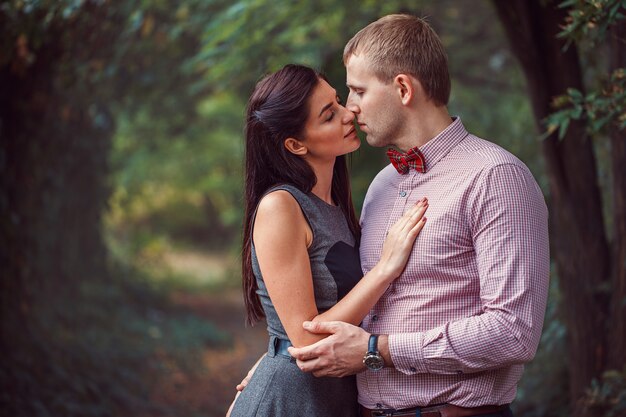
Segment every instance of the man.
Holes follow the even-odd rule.
[[[360,328],[342,322],[304,323],[305,330],[331,335],[312,346],[288,349],[302,370],[317,375],[341,376],[358,373],[359,402],[363,416],[388,415],[454,416],[511,415],[508,405],[514,398],[524,363],[532,359],[539,342],[548,292],[549,266],[547,211],[542,193],[525,164],[502,148],[468,133],[459,118],[451,118],[447,110],[450,87],[446,55],[438,36],[422,19],[406,15],[389,15],[360,30],[346,45],[344,54],[349,92],[347,106],[354,114],[370,145],[378,147],[395,146],[404,152],[388,151],[392,162],[377,175],[367,193],[362,212],[361,262],[365,273],[377,263],[388,228],[417,200],[426,195],[430,204],[428,220],[416,243],[407,267],[370,312]]]

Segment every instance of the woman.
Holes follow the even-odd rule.
[[[359,226],[352,203],[345,156],[361,146],[353,123],[354,115],[339,103],[336,92],[321,75],[308,67],[288,65],[258,83],[248,103],[246,133],[246,201],[243,243],[243,284],[249,324],[266,317],[270,339],[268,352],[260,361],[246,388],[237,396],[231,411],[231,417],[270,416],[358,416],[354,378],[320,378],[301,372],[286,350],[289,345],[303,346],[316,342],[321,336],[305,332],[301,324],[307,320],[339,320],[359,324],[373,305],[404,268],[415,239],[425,222],[423,215],[428,205],[425,199],[411,209],[392,228],[384,244],[381,261],[363,278],[358,255]]]

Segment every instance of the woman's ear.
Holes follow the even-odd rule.
[[[415,99],[415,95],[417,91],[421,86],[415,84],[420,82],[406,74],[398,74],[394,79],[394,85],[403,105],[408,105]]]
[[[284,145],[287,150],[293,154],[302,156],[306,154],[307,154],[308,150],[304,144],[298,140],[293,138],[288,138],[284,140]]]

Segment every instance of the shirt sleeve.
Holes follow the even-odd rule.
[[[405,374],[427,373],[438,374],[457,374],[477,372],[528,362],[534,357],[541,335],[548,293],[549,277],[548,213],[541,190],[526,167],[513,164],[503,164],[483,170],[468,205],[468,216],[477,262],[480,286],[481,311],[477,315],[448,322],[425,332],[389,335],[390,353],[396,369]]]

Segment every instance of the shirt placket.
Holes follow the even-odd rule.
[[[410,204],[412,193],[418,172],[411,168],[407,174],[403,175],[403,179],[399,184],[396,191],[392,209],[389,214],[389,218],[383,238],[386,236],[392,226],[404,215]],[[369,390],[371,398],[375,398],[376,405],[379,409],[387,405],[383,401],[382,389],[386,383],[380,375],[373,375],[370,373],[368,380],[368,387],[375,387],[375,391]],[[379,334],[380,330],[379,321],[383,315],[384,306],[376,304],[370,312],[369,321],[369,329],[372,334]],[[389,287],[388,291],[395,292],[394,282]]]

